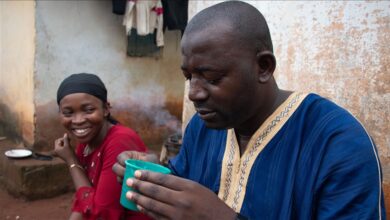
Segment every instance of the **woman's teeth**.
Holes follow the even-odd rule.
[[[74,132],[77,134],[82,134],[86,133],[88,129],[74,129]]]

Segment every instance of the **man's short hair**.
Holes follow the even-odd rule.
[[[241,45],[246,45],[259,51],[267,50],[273,52],[273,48],[272,41],[267,23],[263,15],[253,6],[247,3],[239,1],[226,1],[207,8],[195,15],[190,21],[185,30],[185,34],[192,33],[195,31],[199,31],[212,26],[221,21],[226,22],[230,25],[234,31],[234,37],[236,35]]]

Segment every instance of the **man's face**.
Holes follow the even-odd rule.
[[[184,35],[182,41],[182,56],[183,54],[182,68],[184,76],[190,81],[189,98],[194,104],[197,112],[209,128],[230,128],[238,126],[250,119],[253,115],[253,96],[258,85],[256,70],[257,65],[256,60],[256,53],[251,50],[241,48],[238,44],[233,35],[229,26],[225,24],[221,24],[197,32],[193,31]]]

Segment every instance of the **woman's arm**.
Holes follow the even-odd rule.
[[[54,150],[55,154],[65,161],[68,167],[76,190],[77,190],[81,187],[88,186],[86,187],[91,187],[91,184],[83,168],[80,164],[74,152],[70,146],[69,141],[68,134],[63,134],[65,135],[61,138],[57,139],[55,142],[55,148]]]

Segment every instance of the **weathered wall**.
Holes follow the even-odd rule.
[[[277,69],[275,74],[281,88],[295,90],[318,93],[329,98],[347,109],[363,123],[375,140],[383,163],[390,164],[390,49],[390,1],[384,1],[293,1],[281,2],[259,1],[246,1],[259,9],[263,14],[268,22],[273,40],[275,53],[278,63]],[[196,12],[221,1],[203,1],[190,1],[189,17],[193,17]],[[192,112],[190,104],[186,104],[183,116],[190,114],[185,112]]]
[[[33,143],[34,135],[34,116],[33,93],[33,72],[35,29],[34,25],[35,17],[35,1],[0,1],[0,81],[0,136],[6,136],[17,141],[25,140],[29,144]]]
[[[37,115],[37,132],[35,148],[50,148],[53,140],[61,134],[63,130],[58,121],[58,108],[56,102],[56,93],[59,83],[67,76],[73,73],[86,72],[95,73],[100,76],[107,86],[109,98],[113,107],[112,114],[120,121],[136,130],[148,145],[159,148],[163,140],[170,134],[180,128],[180,119],[182,110],[183,84],[183,78],[180,74],[180,52],[179,48],[180,32],[165,32],[165,45],[162,56],[158,58],[131,58],[126,56],[126,40],[125,29],[122,25],[122,17],[112,13],[111,1],[37,1],[36,13],[37,49],[35,64],[35,99]]]

